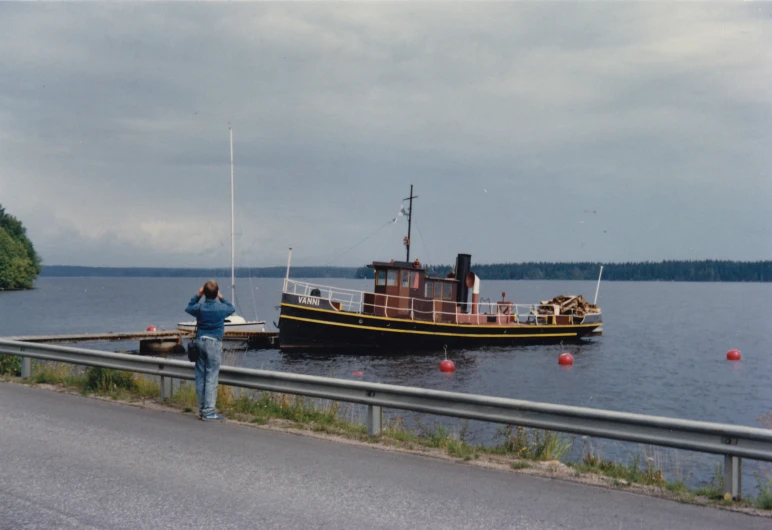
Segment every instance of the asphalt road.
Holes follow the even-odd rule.
[[[204,423],[188,415],[146,409],[9,384],[0,384],[0,529],[33,528],[271,528],[476,528],[686,529],[771,528],[770,519],[687,505],[628,493],[486,469],[433,459],[331,442],[226,423]]]

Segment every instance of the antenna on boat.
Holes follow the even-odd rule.
[[[235,304],[235,252],[234,235],[235,231],[234,216],[234,176],[233,153],[232,128],[229,123],[230,153],[231,203],[231,299]]]
[[[405,240],[406,252],[406,261],[409,262],[410,260],[410,242],[411,232],[412,210],[412,203],[413,199],[418,197],[413,195],[413,186],[411,183],[410,190],[410,196],[402,200],[409,200],[408,219],[408,234]]]
[[[597,283],[595,295],[593,303],[595,305],[597,302],[598,292],[602,274],[603,268],[601,264],[600,271],[598,281]]]

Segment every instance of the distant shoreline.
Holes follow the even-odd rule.
[[[607,281],[674,281],[697,282],[772,282],[772,261],[743,262],[716,260],[680,261],[609,263],[575,262],[564,263],[542,262],[488,264],[476,264],[471,268],[481,279],[490,280],[597,280],[601,264],[604,268],[602,280]],[[196,278],[229,277],[231,268],[163,268],[141,267],[103,267],[43,265],[40,277],[134,277],[157,278]],[[373,269],[366,267],[292,267],[291,278],[317,278],[372,279]],[[286,273],[286,267],[237,267],[236,276],[240,278],[283,278]],[[431,276],[445,277],[451,270],[450,265],[438,265],[426,268]]]

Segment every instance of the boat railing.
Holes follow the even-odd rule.
[[[287,279],[285,282],[284,293],[302,296],[312,296],[327,300],[331,302],[336,302],[340,304],[340,310],[350,312],[361,312],[364,300],[364,291],[341,288],[327,285],[323,285]]]
[[[541,304],[517,304],[505,301],[486,301],[477,303],[477,311],[473,312],[472,303],[468,302],[469,313],[460,313],[455,311],[442,311],[437,305],[442,306],[451,300],[425,300],[394,295],[367,293],[363,291],[285,279],[284,293],[302,296],[311,296],[330,301],[338,311],[363,313],[366,305],[367,312],[381,314],[387,316],[441,322],[489,323],[489,317],[496,317],[495,322],[542,323],[558,323],[556,317],[570,317],[569,322],[574,323],[574,312],[558,315],[545,313],[539,309],[549,307]],[[371,295],[371,299],[365,303],[365,295]],[[445,303],[435,305],[435,301]]]

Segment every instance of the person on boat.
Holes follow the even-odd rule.
[[[224,332],[224,322],[226,318],[235,312],[235,307],[220,294],[217,282],[210,280],[203,285],[187,306],[186,312],[197,318],[197,328],[195,340],[198,347],[199,353],[195,368],[195,385],[199,410],[199,418],[205,421],[222,421],[224,417],[216,413],[215,406],[219,372],[223,353],[222,341]],[[202,296],[206,297],[202,303]]]

